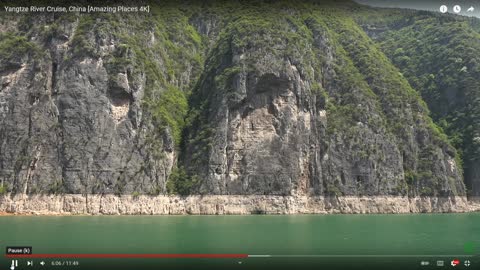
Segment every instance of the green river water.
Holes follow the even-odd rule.
[[[32,259],[34,267],[26,266],[27,259],[20,259],[19,269],[109,269],[113,267],[117,269],[248,269],[279,269],[309,268],[316,269],[339,269],[345,267],[362,269],[366,266],[387,269],[438,269],[436,262],[443,259],[446,267],[450,268],[450,260],[458,257],[462,263],[458,268],[467,268],[463,264],[466,259],[471,261],[470,269],[480,269],[480,259],[475,255],[480,253],[480,213],[461,214],[337,215],[297,215],[275,216],[256,215],[246,216],[68,216],[64,217],[44,216],[0,216],[0,245],[4,253],[6,246],[31,246],[34,254],[44,253],[119,254],[166,254],[180,253],[274,255],[269,257],[255,257],[235,259],[45,259],[46,265],[39,266],[40,259]],[[2,255],[0,269],[10,269],[11,260]],[[51,264],[70,263],[77,260],[80,266],[56,266]],[[421,261],[429,261],[429,266],[421,266]]]

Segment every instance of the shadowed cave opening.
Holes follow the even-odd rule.
[[[121,88],[114,87],[110,87],[108,93],[108,97],[110,101],[113,106],[124,106],[129,104],[133,99],[132,94],[128,92]]]
[[[277,91],[281,92],[286,91],[289,87],[289,80],[286,78],[282,78],[275,75],[275,74],[268,73],[261,76],[258,81],[255,88],[256,92],[262,92]]]

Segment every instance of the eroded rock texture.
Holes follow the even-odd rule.
[[[57,17],[46,14],[16,20],[2,13],[0,50],[0,180],[8,193],[125,194],[145,194],[154,195],[170,193],[211,195],[376,196],[388,195],[445,197],[465,195],[461,171],[455,159],[457,153],[430,119],[428,109],[414,89],[348,14],[328,4],[322,5],[307,3],[300,5],[265,3],[264,3],[162,4],[149,15],[73,14]]]

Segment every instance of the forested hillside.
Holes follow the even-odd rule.
[[[3,193],[48,194],[120,194],[141,195],[178,194],[344,196],[387,195],[435,197],[465,195],[462,165],[469,183],[477,180],[479,98],[476,55],[478,35],[471,22],[451,16],[442,17],[426,12],[375,10],[347,1],[278,1],[210,1],[200,2],[153,2],[150,14],[39,14],[35,16],[0,14],[0,179]]]
[[[432,118],[448,136],[450,142],[457,148],[464,170],[465,182],[472,195],[480,196],[480,61],[480,48],[479,19],[452,15],[436,14],[432,12],[382,9],[377,9],[375,13],[368,9],[360,8],[355,13],[356,19],[393,63],[409,81],[410,85],[420,93],[430,109]]]

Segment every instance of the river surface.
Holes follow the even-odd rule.
[[[4,253],[6,246],[32,246],[34,254],[144,254],[229,254],[274,255],[270,257],[216,259],[48,259],[43,267],[39,266],[41,259],[33,259],[36,269],[91,269],[101,265],[105,267],[115,264],[117,268],[146,269],[152,265],[161,266],[165,269],[179,265],[183,267],[204,266],[234,269],[266,268],[275,265],[277,269],[298,267],[304,264],[310,266],[323,263],[357,265],[379,262],[404,269],[423,269],[420,261],[429,261],[430,267],[435,266],[438,260],[444,260],[446,266],[450,267],[450,260],[459,257],[462,265],[466,259],[471,261],[470,269],[480,269],[480,262],[475,255],[480,253],[480,213],[460,214],[414,214],[382,215],[296,215],[274,216],[262,215],[240,216],[56,216],[0,216],[0,246]],[[69,264],[77,260],[80,266],[64,267],[50,265],[58,261]],[[12,261],[2,256],[0,269],[7,269]],[[21,269],[34,269],[25,267],[27,259],[20,259]]]

